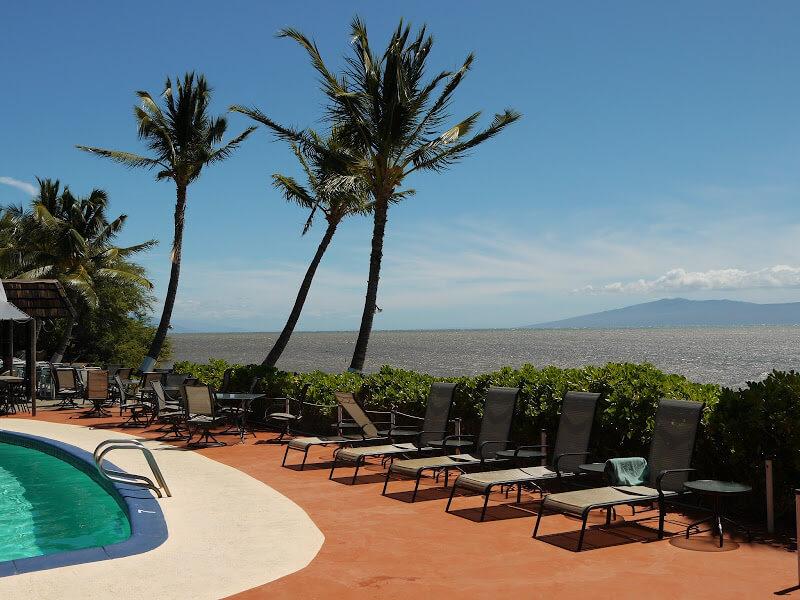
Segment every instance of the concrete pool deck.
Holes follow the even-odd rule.
[[[236,469],[266,484],[298,505],[325,535],[324,546],[306,567],[278,579],[252,584],[235,567],[238,560],[251,560],[256,539],[230,550],[231,555],[214,559],[216,577],[230,577],[238,589],[227,593],[238,600],[266,599],[397,598],[465,597],[470,598],[648,598],[766,598],[797,584],[797,554],[780,541],[758,538],[751,544],[739,538],[725,542],[725,552],[716,551],[714,541],[706,535],[694,536],[685,544],[680,534],[658,542],[654,531],[634,522],[655,513],[634,516],[625,508],[612,528],[592,528],[587,532],[585,552],[572,552],[580,524],[572,519],[556,515],[544,517],[539,541],[530,538],[538,496],[526,496],[521,507],[498,504],[507,500],[496,494],[484,523],[477,522],[481,501],[476,498],[458,498],[452,515],[444,514],[447,492],[426,478],[416,504],[408,502],[413,483],[394,483],[387,498],[380,495],[383,470],[376,464],[363,469],[355,486],[344,485],[352,472],[345,468],[335,481],[327,481],[331,449],[314,449],[305,472],[279,466],[285,446],[264,443],[274,435],[260,432],[257,439],[236,445],[236,436],[224,436],[230,446],[189,452],[162,452],[183,456],[201,455]],[[68,420],[77,412],[44,410],[37,417],[37,421],[113,426],[120,418]],[[667,530],[674,533],[697,515],[672,514]],[[306,543],[303,538],[286,537],[279,550],[289,552]],[[189,573],[160,569],[154,576],[188,581]],[[160,598],[211,598],[211,593],[195,595],[180,587],[180,591]],[[253,516],[248,522],[270,518],[270,510],[258,512],[255,499],[249,503]],[[115,561],[100,563],[122,581],[123,574]],[[257,556],[262,571],[270,570],[269,553]],[[118,436],[116,430],[99,430],[100,438]],[[0,427],[12,427],[16,419],[0,419]],[[126,591],[109,594],[119,599],[135,596]],[[180,498],[175,477],[169,480],[176,498]],[[63,591],[69,580],[54,578]],[[165,513],[174,498],[162,502]],[[126,572],[124,578],[142,575]],[[200,576],[214,580],[213,573]],[[0,598],[5,595],[0,580]],[[788,596],[800,598],[796,590]]]
[[[170,533],[166,542],[154,550],[123,558],[10,576],[0,579],[0,598],[56,599],[131,598],[219,598],[261,585],[305,567],[321,548],[324,538],[307,514],[294,503],[265,484],[236,469],[195,453],[147,440],[146,445],[153,451],[174,497],[159,501]],[[38,419],[2,419],[0,428],[58,440],[92,452],[98,443],[109,438],[140,437],[105,429],[90,429],[79,424],[54,423]],[[141,453],[117,452],[108,456],[110,460],[126,471],[150,475]]]

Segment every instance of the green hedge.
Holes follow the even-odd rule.
[[[184,362],[175,364],[176,370],[196,376],[206,383],[219,386],[225,369],[233,366],[233,387],[246,390],[255,375],[264,378],[264,391],[273,396],[296,395],[305,383],[309,385],[308,400],[330,407],[307,419],[305,425],[319,432],[327,432],[335,411],[334,391],[360,391],[368,407],[376,410],[393,408],[416,415],[423,415],[429,387],[434,380],[458,382],[453,416],[461,417],[466,432],[477,430],[486,389],[494,385],[520,387],[521,393],[514,428],[515,440],[535,443],[544,428],[552,441],[557,423],[560,400],[568,389],[601,392],[603,398],[593,436],[592,449],[595,460],[616,456],[647,456],[658,399],[664,397],[679,398],[706,403],[706,407],[694,460],[700,477],[736,480],[753,485],[754,491],[750,498],[752,512],[763,514],[764,458],[774,457],[775,494],[778,517],[792,514],[793,490],[800,478],[800,374],[773,372],[763,382],[751,383],[739,390],[692,382],[679,375],[665,373],[648,364],[615,363],[571,369],[525,365],[517,369],[509,367],[472,377],[436,378],[425,374],[384,366],[376,373],[362,376],[350,373],[332,374],[319,372],[292,374],[256,365],[230,365],[218,359],[204,365]]]

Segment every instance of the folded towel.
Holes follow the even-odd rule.
[[[632,457],[628,458],[615,458],[606,461],[604,471],[607,478],[611,486],[637,486],[645,483],[648,479],[649,471],[646,459],[639,457]]]

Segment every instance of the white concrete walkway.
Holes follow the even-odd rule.
[[[266,485],[237,470],[197,454],[149,441],[145,443],[153,451],[174,497],[159,501],[169,529],[169,539],[159,548],[140,555],[0,578],[0,598],[37,600],[92,599],[217,599],[267,583],[301,569],[314,559],[325,538],[305,512],[290,500]],[[111,438],[132,437],[112,431],[23,419],[4,419],[0,425],[3,429],[56,439],[90,451],[101,441]],[[149,474],[144,460],[129,451],[109,455],[110,460],[127,471]]]

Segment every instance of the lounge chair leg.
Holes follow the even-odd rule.
[[[480,519],[480,523],[484,521],[489,499],[490,493],[490,489],[492,488],[488,488],[485,493],[483,506]]]
[[[304,451],[303,457],[300,468],[300,471],[303,471],[306,463],[309,449],[307,446]],[[287,452],[288,450],[288,444],[287,446]]]
[[[386,496],[387,488],[389,481],[391,473],[391,467],[387,470],[384,483],[382,491],[382,496]]]
[[[329,475],[329,480],[332,480],[335,468],[336,468],[337,458],[336,454],[334,454],[334,458]]]
[[[659,498],[658,506],[659,508],[659,528],[658,539],[662,540],[664,536],[665,507],[665,504],[662,499]]]
[[[354,485],[356,482],[356,480],[360,466],[360,464],[357,460],[354,473],[351,480],[351,485]]]
[[[453,500],[456,491],[457,485],[457,481],[455,481],[453,486],[446,506],[445,512],[449,514],[451,504]]]
[[[449,483],[449,469],[446,468],[444,469],[445,473],[445,480],[444,487],[448,487]]]
[[[422,471],[418,471],[416,475],[416,480],[414,490],[412,494],[412,497],[411,502],[413,503],[415,500],[418,490],[419,487],[422,474]]]
[[[584,509],[582,517],[582,524],[578,542],[577,547],[577,552],[581,552],[583,542],[589,513],[589,509]]]
[[[532,535],[533,539],[537,537],[539,527],[541,519],[544,509],[544,499],[541,499],[539,509],[537,514],[537,518],[534,529]]]
[[[516,503],[518,504],[522,503],[521,502],[522,484],[521,483],[517,484],[517,498]]]
[[[611,523],[611,515],[612,509],[613,508],[609,507],[606,510],[606,526],[609,526]]]
[[[285,467],[286,460],[288,456],[289,448],[289,446],[287,445],[282,462],[282,467]]]

